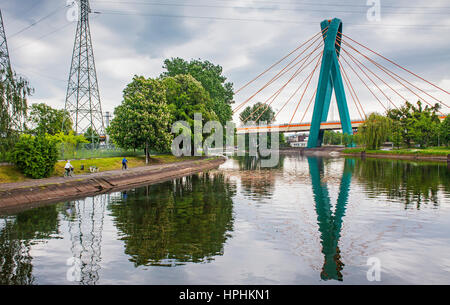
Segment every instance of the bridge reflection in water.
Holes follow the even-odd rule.
[[[343,174],[341,180],[334,216],[332,212],[332,207],[327,185],[321,178],[323,176],[324,168],[323,159],[308,157],[308,163],[317,215],[318,224],[321,237],[322,248],[322,252],[324,256],[324,262],[320,276],[324,280],[334,280],[343,281],[342,270],[344,266],[341,260],[339,245],[339,241],[341,234],[341,230],[343,222],[343,218],[345,214],[352,174],[354,167],[354,160],[350,159],[345,159]]]
[[[448,280],[448,274],[442,272],[448,264],[443,255],[447,239],[441,233],[449,228],[449,211],[446,207],[450,192],[450,174],[446,164],[434,164],[376,159],[330,159],[295,155],[280,157],[279,167],[269,169],[261,168],[261,159],[244,157],[232,160],[229,168],[199,174],[121,193],[105,194],[89,198],[40,207],[11,214],[0,214],[0,284],[97,284],[120,283],[204,283],[206,278],[211,284],[229,284],[231,280],[241,284],[251,282],[308,283],[344,281],[351,283],[363,283],[367,281],[364,273],[353,271],[361,262],[375,251],[400,256],[396,263],[401,267],[414,269],[415,274],[426,272]],[[354,224],[364,222],[356,231],[346,229],[346,239],[341,238],[344,218]],[[426,258],[430,265],[417,264],[411,268],[409,261],[400,260],[407,255],[419,260]],[[420,244],[411,251],[412,237],[427,241],[427,245]],[[401,274],[385,274],[397,284]],[[299,202],[300,194],[312,194],[312,197]],[[178,276],[188,269],[189,277]],[[360,212],[356,215],[348,215],[356,209]],[[428,277],[427,282],[433,282],[434,277]],[[73,274],[73,281],[65,277]],[[387,204],[373,204],[382,201]]]

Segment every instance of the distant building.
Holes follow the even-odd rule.
[[[307,143],[306,141],[302,142],[291,142],[290,145],[292,147],[306,147]]]
[[[307,136],[306,134],[294,134],[296,135],[291,135],[286,137],[287,144],[288,143],[299,142],[303,142]]]
[[[286,142],[292,147],[305,147],[307,146],[308,136],[307,134],[294,134],[296,135],[291,135],[286,137]]]

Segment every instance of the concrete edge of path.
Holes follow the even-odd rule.
[[[35,180],[18,183],[7,183],[0,185],[0,212],[5,213],[34,207],[46,204],[86,197],[93,196],[114,191],[119,191],[150,184],[162,182],[173,179],[216,168],[226,161],[225,157],[217,157],[213,158],[205,158],[160,165],[155,165],[133,168],[126,171],[119,170],[109,171],[99,173],[82,175],[67,178],[59,177]]]

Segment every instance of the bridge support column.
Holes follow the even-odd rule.
[[[321,22],[321,28],[323,32],[328,27],[327,31],[323,34],[324,38],[324,48],[318,84],[309,137],[307,147],[309,148],[320,147],[322,144],[324,132],[320,130],[320,126],[321,122],[326,122],[331,100],[332,91],[334,90],[338,107],[343,133],[351,135],[353,134],[343,83],[338,60],[338,56],[340,48],[336,41],[337,36],[341,37],[342,29],[342,21],[336,18],[332,20],[325,20]]]

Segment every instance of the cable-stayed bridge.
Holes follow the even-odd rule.
[[[393,109],[399,109],[404,102],[414,103],[414,99],[420,101],[424,107],[436,107],[441,120],[446,118],[449,106],[445,103],[450,97],[449,91],[445,90],[348,36],[343,33],[341,19],[335,18],[321,22],[321,31],[316,34],[240,88],[234,93],[238,94],[271,71],[275,74],[260,88],[240,103],[233,110],[233,114],[240,112],[240,118],[243,126],[237,128],[237,133],[272,132],[290,132],[309,131],[308,148],[317,147],[322,145],[324,130],[332,130],[341,129],[344,133],[352,135],[354,129],[362,125],[367,118],[367,102],[364,106],[359,97],[361,92],[355,89],[355,80],[370,93],[371,102],[378,103],[376,107],[378,112]],[[294,86],[284,103],[277,105],[280,107],[274,115],[274,120],[284,111],[290,118],[289,122],[276,125],[272,122],[266,126],[248,126],[251,121],[258,122],[268,110],[280,100],[290,83]],[[333,92],[335,97],[340,120],[327,122]],[[252,105],[251,101],[261,98],[262,92],[270,96],[250,109],[251,113],[243,113],[244,106]],[[312,117],[309,123],[303,123],[309,109],[312,109]],[[275,67],[283,62],[289,62],[275,73]],[[283,80],[281,86],[273,88],[279,79]],[[350,110],[358,117],[350,119]],[[296,118],[297,114],[301,115],[301,119]],[[287,80],[282,78],[287,75]],[[351,100],[353,104],[347,102]]]

